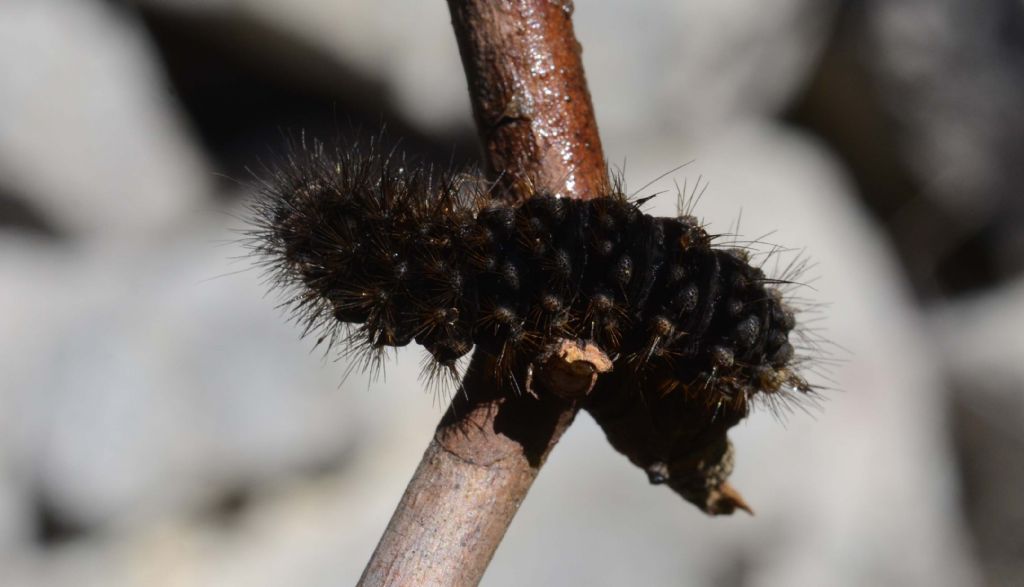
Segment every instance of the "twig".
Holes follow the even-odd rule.
[[[360,581],[360,585],[477,585],[512,519],[552,447],[573,420],[583,398],[593,386],[599,373],[609,370],[612,364],[597,347],[566,342],[549,352],[547,362],[530,372],[528,393],[505,393],[494,379],[493,359],[480,353],[475,356],[460,390],[443,418]],[[477,124],[490,169],[511,199],[521,199],[536,191],[586,199],[608,193],[607,171],[571,20],[572,2],[539,0],[448,0],[467,78]]]
[[[608,175],[581,61],[581,49],[572,31],[572,1],[538,0],[499,1],[477,0],[448,0],[468,82],[476,123],[486,154],[490,172],[501,178],[514,195],[524,197],[522,181],[529,181],[533,190],[560,194],[566,197],[589,199],[608,193]]]

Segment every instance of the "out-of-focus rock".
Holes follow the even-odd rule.
[[[471,114],[464,76],[446,5],[442,3],[384,0],[372,2],[321,0],[302,0],[284,3],[267,0],[220,0],[212,2],[189,0],[137,0],[140,5],[160,10],[170,10],[193,17],[227,19],[237,26],[247,26],[254,31],[271,31],[280,36],[273,61],[299,72],[307,70],[323,76],[338,75],[323,64],[297,61],[309,55],[308,51],[294,51],[295,47],[313,47],[335,61],[335,69],[351,68],[383,87],[383,92],[396,108],[423,129],[441,133],[454,126],[467,127],[471,124]],[[349,88],[350,93],[360,94],[361,88]],[[290,38],[292,47],[284,46]]]
[[[960,379],[977,383],[980,393],[993,388],[1024,394],[1024,338],[1021,331],[1024,326],[1024,280],[1016,280],[997,290],[942,304],[936,304],[931,313],[931,326],[938,336],[934,338],[946,364]]]
[[[835,32],[810,86],[794,110],[794,118],[823,135],[851,169],[866,202],[888,230],[916,290],[922,297],[935,298],[991,286],[1024,270],[1024,232],[1019,229],[1024,218],[1024,199],[1020,198],[1020,186],[1024,180],[1024,118],[1016,97],[1024,93],[1024,55],[1021,51],[1024,5],[1014,0],[873,0],[843,3]]]
[[[249,260],[231,264],[227,257],[242,255],[240,247],[213,247],[223,255],[209,255],[212,243],[228,234],[198,230],[174,245],[101,256],[80,256],[58,248],[7,239],[0,283],[18,283],[4,296],[3,331],[12,334],[4,343],[4,396],[19,417],[4,428],[8,441],[30,475],[28,482],[72,519],[87,525],[125,525],[167,515],[236,486],[265,483],[286,475],[342,465],[357,437],[364,437],[360,415],[360,396],[337,389],[341,376],[337,368],[328,368],[274,309],[254,271],[231,275]]]
[[[958,457],[964,483],[962,499],[973,534],[974,546],[989,585],[1013,585],[1024,581],[1024,508],[1019,497],[1024,491],[1024,338],[1020,331],[1024,323],[1024,281],[1018,280],[998,290],[943,305],[934,309],[931,322],[934,341],[955,384],[956,393],[952,414]]]
[[[187,125],[174,108],[146,38],[132,21],[108,4],[94,0],[11,0],[0,5],[0,90],[0,182],[0,187],[28,199],[28,205],[44,213],[60,231],[79,237],[103,239],[152,237],[181,225],[198,212],[204,198],[209,194],[211,173],[191,146]]]
[[[778,113],[800,87],[825,40],[835,3],[792,0],[767,4],[755,2],[725,3],[701,0],[693,2],[616,3],[603,7],[579,3],[575,15],[576,33],[581,42],[588,80],[606,147],[618,137],[662,137],[676,141],[704,141],[734,123]]]
[[[797,89],[825,39],[835,3],[786,0],[769,6],[755,2],[722,4],[711,1],[681,3],[657,2],[575,6],[574,22],[601,128],[605,134],[671,134],[691,137],[710,132],[740,116],[770,115],[781,109]],[[316,44],[346,64],[386,83],[399,109],[422,127],[436,131],[470,123],[470,112],[465,82],[446,6],[442,3],[413,3],[391,0],[370,3],[305,0],[283,4],[272,0],[241,0],[205,2],[194,0],[138,0],[141,5],[196,15],[209,14],[226,15],[291,33],[298,42]]]
[[[967,2],[959,0],[885,0],[866,3],[864,36],[865,64],[875,72],[880,100],[902,131],[901,148],[919,178],[928,184],[927,194],[938,199],[958,215],[991,215],[1016,194],[1024,174],[1018,163],[1024,152],[1024,116],[1015,97],[1024,92],[1024,55],[1020,51],[1019,30],[1015,36],[1013,28],[1024,25],[1024,8],[1010,0]],[[1024,206],[1016,206],[1017,213],[1024,213]]]

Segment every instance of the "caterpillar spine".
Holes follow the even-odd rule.
[[[629,369],[636,385],[655,386],[662,395],[682,395],[689,402],[721,410],[723,403],[744,414],[751,399],[762,395],[768,402],[813,391],[796,369],[795,349],[789,338],[797,322],[793,311],[761,269],[752,265],[746,251],[719,247],[694,216],[652,217],[624,195],[620,185],[593,200],[571,200],[537,192],[517,205],[494,200],[487,184],[469,174],[433,171],[412,165],[399,155],[326,148],[322,143],[302,141],[264,183],[255,210],[251,244],[277,286],[289,292],[286,303],[308,333],[318,332],[320,340],[354,358],[353,365],[378,370],[388,349],[416,342],[428,351],[427,378],[457,382],[459,361],[475,347],[497,358],[500,380],[515,382],[515,365],[538,355],[558,338],[591,339],[616,360],[616,370]]]

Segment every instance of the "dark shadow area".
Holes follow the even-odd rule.
[[[888,235],[918,296],[924,301],[933,301],[991,287],[1019,275],[1024,263],[1007,260],[1004,252],[1013,232],[1007,230],[1007,223],[1021,216],[1023,198],[1013,197],[1024,166],[1006,161],[1001,165],[1004,176],[974,187],[980,192],[971,197],[979,202],[995,202],[995,208],[983,215],[969,218],[942,204],[942,178],[926,175],[913,163],[922,138],[915,110],[923,106],[911,98],[894,94],[893,73],[878,63],[871,51],[872,30],[866,20],[870,2],[845,2],[836,19],[834,31],[806,87],[783,116],[785,120],[824,139],[847,168],[864,205]],[[988,143],[981,146],[1000,145],[999,152],[1009,157],[1024,157],[1024,149],[1012,131],[990,136],[978,131]],[[983,127],[984,121],[972,122],[970,104],[964,104],[965,125]],[[1010,21],[1020,21],[1019,15]]]
[[[476,350],[464,378],[465,390],[460,387],[453,396],[449,407],[438,426],[439,430],[446,427],[450,435],[474,439],[507,437],[519,445],[530,466],[534,468],[540,467],[558,429],[571,404],[551,394],[533,395],[525,391],[526,365],[514,366],[507,372],[516,374],[514,383],[509,379],[503,381],[496,375],[495,358],[487,352]],[[486,450],[474,451],[474,456],[484,460],[505,458],[505,449],[499,440]],[[488,419],[493,419],[493,429],[498,435],[481,434],[471,428],[479,427],[484,418],[480,418],[480,412],[485,412]]]
[[[256,21],[213,14],[198,18],[146,6],[136,9],[153,39],[166,70],[171,92],[190,117],[191,126],[212,158],[219,172],[229,177],[248,179],[247,168],[257,167],[260,161],[270,163],[284,152],[285,136],[300,134],[346,145],[362,138],[381,136],[382,147],[389,149],[396,146],[417,159],[439,167],[476,165],[480,157],[472,128],[447,136],[433,136],[422,132],[402,116],[393,105],[389,89],[382,79],[368,77],[298,38],[287,36]]]
[[[230,527],[238,523],[251,509],[254,499],[253,489],[245,485],[230,486],[212,499],[199,512],[199,519],[205,522],[221,526]]]
[[[73,519],[73,517],[62,511],[42,489],[37,489],[33,496],[34,537],[37,543],[48,548],[55,548],[72,542],[90,537],[94,533],[93,529]]]
[[[46,215],[31,203],[28,198],[13,193],[5,192],[0,188],[0,229],[13,229],[27,232],[55,239],[62,238],[66,236]]]
[[[1000,392],[977,393],[976,385],[955,388],[951,422],[956,454],[961,472],[961,502],[971,533],[975,556],[981,561],[986,585],[1024,585],[1024,505],[1020,498],[1024,493],[1024,442],[1019,429],[1019,416],[1024,410],[1019,394]]]

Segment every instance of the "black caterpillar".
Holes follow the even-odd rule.
[[[594,200],[573,200],[538,192],[517,205],[496,201],[480,180],[452,172],[438,174],[407,164],[400,156],[332,150],[318,144],[300,145],[264,185],[257,206],[253,245],[279,286],[294,292],[287,302],[306,327],[360,359],[353,364],[377,368],[386,349],[416,342],[429,351],[428,374],[458,381],[457,362],[475,347],[494,356],[504,378],[515,383],[513,364],[536,357],[558,339],[592,339],[614,360],[618,384],[644,388],[637,396],[620,396],[599,389],[589,407],[618,448],[633,443],[651,454],[632,460],[646,469],[654,482],[665,482],[674,426],[649,416],[655,437],[616,441],[611,431],[638,409],[678,411],[678,406],[710,412],[725,429],[744,415],[755,396],[775,400],[811,392],[811,387],[797,372],[794,346],[790,339],[797,321],[775,285],[742,249],[715,247],[714,239],[693,216],[651,217],[622,193],[621,186]]]

